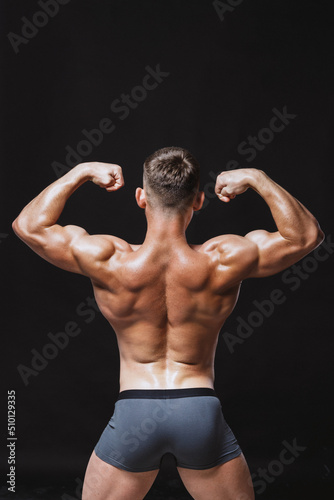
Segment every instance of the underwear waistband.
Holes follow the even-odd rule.
[[[120,392],[118,396],[117,400],[126,399],[160,399],[183,398],[188,397],[207,396],[211,396],[218,397],[214,389],[210,388],[201,387],[197,388],[191,388],[169,389],[151,389],[129,390],[125,390]]]

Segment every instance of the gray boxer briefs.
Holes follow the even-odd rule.
[[[207,469],[228,461],[240,455],[242,452],[234,435],[225,420],[222,411],[220,401],[213,388],[187,388],[185,389],[138,390],[127,390],[120,392],[116,402],[113,415],[101,436],[95,448],[96,455],[104,461],[118,468],[133,472],[139,472],[159,469],[161,460],[164,454],[173,453],[178,467],[193,469]]]

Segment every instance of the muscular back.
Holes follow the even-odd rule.
[[[156,376],[166,376],[166,370],[175,376],[186,374],[205,378],[204,385],[208,384],[207,378],[212,379],[215,349],[220,328],[233,309],[236,302],[242,277],[254,260],[254,253],[249,249],[245,253],[244,238],[231,236],[214,239],[201,246],[190,246],[184,242],[171,246],[162,242],[147,246],[134,247],[118,240],[113,255],[107,259],[93,283],[96,299],[101,311],[116,332],[120,352],[122,381],[122,367],[127,372],[135,371],[139,378],[149,365]],[[147,384],[152,386],[152,377],[147,377]]]

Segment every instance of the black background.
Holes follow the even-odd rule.
[[[88,279],[57,269],[38,257],[15,236],[10,225],[23,207],[57,177],[52,163],[65,163],[66,145],[76,149],[85,129],[95,129],[104,117],[112,120],[116,128],[83,159],[118,163],[124,168],[125,188],[111,195],[91,183],[81,187],[69,201],[59,223],[81,225],[91,233],[111,233],[134,243],[142,243],[146,227],[144,213],[135,205],[134,189],[141,184],[143,159],[158,148],[171,145],[186,147],[198,158],[202,167],[202,189],[206,190],[208,202],[202,212],[194,217],[187,234],[190,243],[199,243],[221,233],[243,234],[255,228],[274,229],[268,208],[254,192],[248,192],[228,205],[213,197],[210,172],[220,173],[231,159],[243,166],[261,168],[305,204],[318,219],[327,238],[331,238],[333,211],[332,201],[333,67],[333,38],[330,1],[244,0],[221,20],[211,1],[189,0],[131,0],[70,1],[15,53],[7,33],[21,34],[24,15],[29,21],[41,7],[33,0],[1,1],[2,70],[1,75],[1,275],[2,335],[1,364],[3,388],[1,392],[1,498],[6,498],[7,450],[7,390],[16,390],[17,410],[17,490],[22,492],[10,498],[60,498],[65,492],[79,499],[74,490],[81,483],[89,457],[111,414],[118,389],[119,362],[115,337],[106,320],[85,302],[93,293]],[[259,478],[259,468],[267,469],[273,460],[278,460],[285,441],[306,447],[295,461],[265,484],[265,492],[256,489],[258,499],[328,498],[333,489],[333,442],[330,436],[333,417],[332,383],[333,335],[331,274],[334,256],[323,250],[328,259],[303,261],[304,273],[295,288],[280,276],[244,282],[237,307],[222,329],[216,359],[216,390],[221,398],[225,417],[238,439],[256,482]],[[266,300],[274,289],[280,289],[287,299],[242,343],[229,350],[223,333],[236,334],[238,316],[246,320],[255,309],[253,302]],[[77,322],[80,332],[44,369],[29,377],[26,386],[18,371],[18,365],[31,366],[33,348],[40,353],[49,341],[48,333],[62,332],[69,321]],[[170,74],[123,120],[109,108],[112,102],[142,83],[148,65],[154,69],[159,64],[162,71]],[[269,125],[274,109],[284,111],[297,116],[250,162],[237,150],[240,143]],[[166,464],[147,498],[189,499],[172,465]],[[80,316],[77,309],[91,312]]]

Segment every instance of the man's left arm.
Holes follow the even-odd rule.
[[[102,261],[110,257],[113,252],[113,237],[91,236],[82,228],[74,225],[60,226],[57,221],[63,210],[66,202],[76,189],[86,182],[91,181],[110,192],[118,189],[124,185],[124,181],[121,166],[112,164],[92,162],[78,165],[65,175],[50,185],[28,204],[14,221],[12,225],[14,231],[20,239],[26,243],[33,251],[49,262],[65,270],[94,277],[96,267]]]

